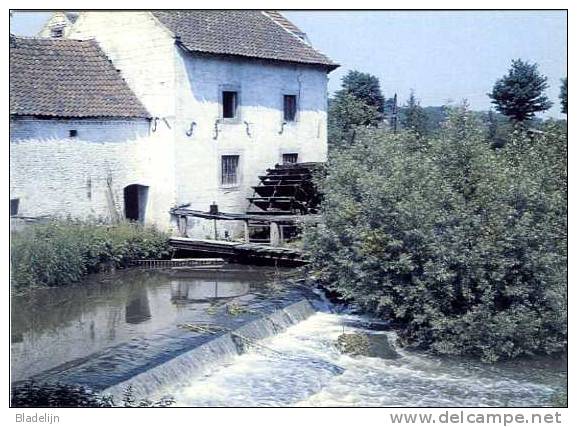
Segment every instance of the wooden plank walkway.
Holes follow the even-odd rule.
[[[261,261],[276,261],[287,262],[293,264],[305,264],[307,261],[304,253],[300,250],[295,248],[277,247],[262,244],[235,242],[216,240],[197,239],[177,237],[172,237],[168,242],[173,248],[200,253],[229,257],[241,260]]]
[[[187,267],[206,266],[222,266],[226,261],[222,258],[183,258],[181,259],[159,260],[137,260],[133,262],[134,265],[139,267],[154,268]]]

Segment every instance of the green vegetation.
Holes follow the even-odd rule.
[[[410,130],[414,132],[419,136],[425,136],[428,130],[428,117],[424,109],[420,105],[415,96],[414,91],[411,91],[409,99],[406,105],[403,109],[403,116],[401,120],[401,123],[404,129]]]
[[[561,80],[562,82],[560,90],[560,94],[559,96],[561,103],[561,112],[564,114],[568,114],[568,82],[567,77],[566,77]]]
[[[492,91],[489,95],[495,105],[497,110],[514,121],[521,122],[528,120],[534,117],[535,113],[548,110],[552,105],[544,93],[545,89],[548,87],[546,77],[539,74],[537,64],[530,64],[519,59],[513,61],[509,72],[495,83]]]
[[[329,100],[328,122],[329,144],[337,146],[349,145],[354,143],[356,126],[377,127],[384,120],[385,99],[381,91],[378,78],[372,75],[355,71],[350,71],[343,77],[341,89],[335,93],[334,97]]]
[[[112,396],[108,395],[100,395],[82,386],[56,383],[43,383],[27,382],[12,389],[11,398],[11,406],[19,408],[28,407],[44,408],[49,407],[96,407],[100,408],[105,407],[167,407],[173,404],[174,400],[170,398],[163,398],[158,401],[142,400],[137,401],[133,396],[133,389],[129,386],[125,391],[121,402],[115,402]]]
[[[13,233],[11,240],[11,255],[12,287],[14,291],[19,291],[32,287],[43,287],[64,286],[77,282],[86,274],[128,266],[134,259],[163,258],[169,254],[168,236],[153,228],[145,227],[136,223],[123,223],[111,225],[73,221],[53,221],[48,223],[31,225],[22,231]]]
[[[380,88],[380,83],[377,77],[370,74],[352,70],[345,75],[342,80],[342,88],[336,95],[337,97],[343,94],[351,94],[366,104],[376,109],[378,113],[382,114],[385,106],[385,99]]]
[[[353,145],[331,150],[326,177],[319,182],[324,195],[321,225],[305,231],[305,247],[312,256],[311,270],[324,285],[372,313],[395,321],[400,327],[401,343],[443,354],[480,356],[490,362],[526,354],[558,352],[567,348],[567,128],[554,120],[544,123],[538,132],[529,132],[518,126],[511,126],[503,148],[495,149],[487,138],[489,132],[473,113],[462,107],[448,112],[449,119],[436,135],[418,139],[414,132],[391,133],[385,129],[360,126],[356,128],[356,140]]]

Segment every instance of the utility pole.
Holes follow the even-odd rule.
[[[398,133],[397,132],[398,115],[397,100],[397,95],[395,92],[393,99],[392,113],[391,116],[390,124],[394,134]]]

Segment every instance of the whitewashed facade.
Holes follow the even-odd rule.
[[[15,175],[11,177],[11,189],[14,195],[22,198],[22,214],[68,213],[74,216],[110,216],[110,195],[112,191],[117,210],[122,215],[122,190],[126,185],[137,184],[147,187],[147,199],[142,220],[165,229],[175,229],[176,221],[167,213],[171,207],[189,204],[192,209],[207,211],[214,201],[222,212],[245,212],[248,205],[246,198],[252,195],[251,186],[258,184],[258,175],[282,161],[284,154],[298,154],[298,162],[321,162],[326,160],[327,150],[326,119],[327,97],[327,69],[310,65],[228,55],[209,55],[188,51],[174,41],[179,39],[149,12],[82,12],[66,36],[75,39],[95,39],[153,118],[149,121],[86,121],[82,122],[18,120],[12,126],[11,165]],[[233,182],[223,184],[223,156],[233,156],[238,166]],[[211,225],[199,220],[189,222],[188,236],[207,237],[212,231]],[[38,203],[34,202],[47,188],[67,187],[55,198]],[[285,121],[285,95],[297,101],[294,120]],[[235,117],[226,118],[229,114],[223,92],[235,92]],[[32,175],[40,176],[45,168],[60,171],[36,186]],[[70,126],[79,128],[74,144],[65,137]],[[87,197],[89,185],[93,195]]]

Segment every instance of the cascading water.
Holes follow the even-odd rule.
[[[515,365],[491,366],[469,360],[447,360],[399,350],[401,357],[393,360],[369,357],[343,355],[336,348],[335,341],[342,332],[368,332],[361,327],[363,321],[362,317],[329,313],[318,313],[289,328],[284,332],[263,340],[249,351],[231,358],[219,366],[204,371],[203,375],[188,379],[181,377],[179,381],[160,390],[153,397],[171,395],[176,401],[177,406],[438,406],[534,406],[547,405],[556,388],[563,385],[563,375],[550,372],[546,379],[533,377],[530,372]],[[374,334],[386,334],[392,343],[396,337],[392,331],[369,331]]]
[[[308,300],[301,300],[273,313],[234,329],[160,365],[139,374],[132,378],[107,389],[103,393],[119,397],[130,386],[135,397],[146,397],[156,393],[160,388],[185,382],[216,365],[226,363],[239,354],[243,354],[253,347],[262,348],[258,343],[259,341],[284,331],[290,326],[302,321],[316,312]]]
[[[566,362],[546,358],[491,365],[462,358],[447,359],[396,349],[401,357],[394,359],[342,355],[334,345],[342,333],[360,332],[387,336],[390,344],[396,341],[395,333],[387,329],[387,323],[345,313],[334,313],[324,295],[301,283],[288,280],[281,283],[270,279],[271,270],[226,265],[220,271],[126,271],[94,278],[97,282],[69,288],[43,290],[13,301],[11,377],[17,381],[32,378],[41,381],[81,384],[105,394],[122,395],[128,385],[132,386],[134,397],[155,400],[170,394],[180,406],[547,406],[554,392],[566,388]]]

